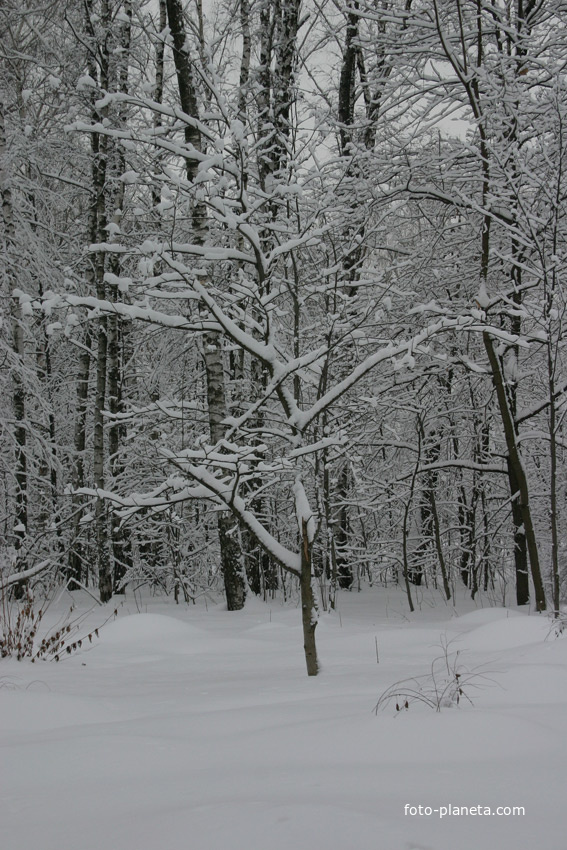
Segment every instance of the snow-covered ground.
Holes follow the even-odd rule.
[[[411,616],[398,590],[378,588],[361,594],[342,593],[338,612],[322,615],[317,635],[323,670],[315,679],[305,675],[299,609],[250,599],[243,612],[229,613],[220,605],[186,607],[157,599],[127,597],[116,619],[100,629],[100,638],[59,663],[0,661],[0,847],[4,850],[395,850],[565,850],[567,846],[566,785],[567,757],[567,640],[556,636],[548,617],[491,607],[477,608],[463,598],[454,608],[424,594],[419,611]],[[372,711],[380,695],[399,679],[426,674],[446,643],[464,681],[474,671],[459,705],[436,712],[419,701],[398,714],[393,701],[376,714]],[[474,815],[404,814],[406,804],[440,810],[453,806],[482,807]],[[487,815],[485,807],[524,807],[525,815]],[[109,613],[97,607],[81,631],[100,624]],[[434,667],[438,690],[444,688],[443,661]]]

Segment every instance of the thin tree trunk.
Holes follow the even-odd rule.
[[[85,486],[85,459],[90,367],[92,339],[89,326],[87,327],[78,363],[76,383],[76,400],[74,430],[74,450],[73,489],[75,491]],[[79,509],[82,499],[74,493],[72,499],[73,518],[71,548],[70,548],[67,573],[69,578],[82,582],[89,579],[83,572],[84,557],[84,548],[80,530],[80,513]]]
[[[103,411],[105,407],[106,391],[107,337],[107,329],[106,322],[101,318],[98,325],[97,363],[96,376],[96,387],[93,430],[93,470],[95,487],[101,490],[105,489],[104,460],[104,434]],[[108,521],[106,506],[104,501],[100,496],[95,502],[95,528],[96,552],[98,568],[99,590],[101,602],[106,602],[111,598],[113,589],[111,563],[109,548]]]
[[[375,135],[374,125],[381,105],[383,82],[391,70],[382,44],[378,49],[379,56],[378,69],[381,80],[376,91],[371,93],[366,74],[363,53],[359,41],[359,15],[353,10],[347,13],[345,38],[340,71],[338,96],[339,145],[341,156],[350,159],[345,175],[351,179],[359,176],[359,165],[356,159],[356,148],[354,142],[355,104],[358,93],[356,89],[356,75],[358,70],[365,100],[367,124],[363,140],[366,150],[371,150],[374,145]],[[344,244],[347,248],[342,259],[343,278],[347,294],[355,303],[365,251],[363,243],[365,224],[356,214],[360,206],[356,196],[356,189],[351,185],[352,195],[347,202],[350,206],[351,218],[344,231]],[[350,589],[353,583],[353,574],[347,551],[350,534],[349,523],[349,513],[346,503],[350,478],[348,463],[343,461],[338,475],[337,492],[339,507],[335,514],[333,526],[339,588]]]
[[[106,404],[107,376],[108,320],[106,316],[100,316],[97,322],[97,351],[95,400],[93,418],[93,473],[95,488],[105,490],[105,448],[103,412]],[[105,187],[107,172],[109,139],[105,134],[95,134],[91,138],[93,159],[92,170],[92,203],[90,215],[90,222],[96,233],[97,241],[103,241],[106,235],[105,229],[107,224]],[[103,498],[98,498],[95,503],[95,527],[96,559],[101,602],[107,602],[112,596],[112,576],[107,508]],[[106,30],[106,37],[99,51],[100,55],[98,66],[89,53],[89,72],[95,80],[99,70],[101,88],[109,90],[110,10],[107,2],[103,2],[101,18]],[[95,278],[90,282],[94,285],[97,298],[104,300],[107,292],[104,279],[105,265],[105,253],[100,253],[95,256],[92,270]],[[92,11],[89,1],[86,5],[86,29],[94,45],[95,39],[91,17]],[[100,121],[104,117],[93,102],[93,120]]]
[[[166,0],[159,0],[159,17],[158,30],[159,36],[156,42],[155,53],[155,76],[154,99],[159,104],[163,103],[164,83],[165,35],[163,35],[167,26],[167,15]],[[152,195],[152,203],[155,210],[161,200],[161,184],[156,181],[152,181],[151,191]],[[153,115],[153,125],[156,129],[162,126],[162,118],[159,111],[155,111]]]
[[[123,364],[121,358],[121,341],[123,320],[115,313],[108,316],[108,409],[111,414],[116,415],[122,409],[121,388],[122,370]],[[115,593],[123,593],[125,589],[121,582],[131,562],[131,551],[127,532],[122,526],[117,526],[111,532],[113,560],[113,588]],[[122,22],[119,33],[120,55],[118,74],[118,89],[123,94],[128,94],[132,7],[132,3],[128,0],[122,6],[128,21]],[[109,428],[108,447],[111,478],[115,482],[123,470],[119,455],[122,426],[117,420],[113,419]],[[124,206],[125,184],[119,180],[112,204],[115,210],[115,223],[119,226]],[[120,176],[126,169],[124,149],[120,146],[116,146],[114,152],[114,172]],[[111,259],[111,270],[118,277],[121,271],[119,255],[113,255]],[[118,286],[112,283],[109,287],[110,301],[118,301]],[[118,118],[121,127],[127,123],[126,108],[120,107]]]
[[[444,592],[447,600],[451,600],[451,592],[441,538],[439,515],[438,515],[436,498],[434,488],[429,488],[429,495],[434,536],[435,547],[438,561],[442,576]]]
[[[312,544],[309,540],[307,522],[303,519],[302,526],[300,591],[302,612],[302,620],[305,658],[308,676],[317,676],[319,668],[315,637],[315,632],[317,624],[317,608],[312,579]]]
[[[421,436],[418,432],[418,454],[412,475],[409,494],[404,506],[402,529],[402,545],[403,575],[405,588],[410,612],[415,610],[412,597],[410,583],[410,569],[408,548],[409,526],[409,518],[415,490],[415,486],[421,457]]]
[[[12,346],[15,357],[15,363],[12,372],[12,405],[15,423],[14,431],[15,447],[15,475],[14,548],[16,552],[15,572],[20,572],[24,569],[21,559],[21,551],[24,539],[28,529],[28,490],[26,444],[26,411],[25,388],[22,376],[24,361],[24,338],[20,310],[16,300],[12,296],[12,291],[15,287],[16,253],[16,237],[9,174],[7,168],[7,157],[4,96],[0,92],[0,185],[6,257],[7,265],[8,295],[11,299]],[[15,584],[15,594],[19,596],[23,591],[23,584]]]
[[[350,590],[354,579],[348,553],[349,530],[349,516],[346,502],[349,488],[349,469],[348,462],[344,461],[341,467],[335,492],[335,497],[340,505],[335,513],[333,525],[333,536],[337,586],[342,589]]]
[[[37,350],[37,369],[39,382],[44,386],[49,407],[47,416],[48,420],[49,448],[50,459],[45,461],[43,473],[46,479],[46,487],[49,493],[47,501],[50,506],[50,510],[46,507],[46,524],[51,513],[51,522],[56,526],[56,549],[59,555],[63,554],[64,549],[59,522],[60,516],[57,493],[58,485],[58,477],[57,470],[58,462],[55,418],[52,393],[52,375],[53,377],[51,350],[51,340],[46,328],[46,316],[39,321],[42,333],[42,338]],[[41,279],[38,279],[38,295],[43,299],[44,291]]]
[[[555,388],[553,374],[553,365],[549,361],[548,368],[550,373],[549,378],[550,405],[549,416],[550,451],[550,514],[551,536],[551,565],[554,613],[556,617],[560,616],[561,591],[559,557],[558,505],[557,494],[557,471],[558,467],[557,458],[556,412],[555,401]]]
[[[222,570],[228,610],[239,610],[244,606],[246,595],[246,585],[239,543],[235,528],[235,521],[228,512],[218,512],[218,528]],[[204,333],[203,345],[206,376],[209,424],[211,440],[216,445],[224,436],[223,420],[227,417],[227,410],[222,347],[216,333]],[[168,19],[173,42],[173,50],[181,107],[190,117],[198,118],[198,107],[181,0],[166,0]],[[194,239],[197,244],[203,244],[207,232],[206,211],[202,204],[195,202],[192,213]],[[184,129],[186,145],[202,151],[202,141],[199,129],[188,122]],[[187,179],[193,183],[197,172],[197,162],[186,156]]]
[[[244,607],[246,596],[246,586],[236,521],[230,512],[218,512],[217,519],[221,557],[221,564],[228,610],[239,610]],[[211,440],[213,444],[219,443],[224,436],[225,429],[223,424],[226,414],[225,383],[222,356],[218,334],[205,334],[204,339],[204,356],[206,371],[207,395]]]

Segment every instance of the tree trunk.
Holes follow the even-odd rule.
[[[309,540],[307,522],[303,519],[302,528],[301,563],[300,590],[305,657],[308,676],[317,676],[319,668],[315,638],[315,633],[318,617],[317,607],[312,580],[312,544]]]
[[[96,375],[96,387],[93,428],[93,471],[95,487],[102,490],[105,488],[105,473],[104,466],[105,454],[104,427],[103,412],[105,408],[107,368],[107,322],[106,317],[100,317],[98,321],[98,332]],[[107,510],[103,499],[98,497],[95,504],[95,527],[96,553],[99,583],[99,590],[101,602],[106,602],[112,597],[112,573],[109,547]]]
[[[346,501],[348,496],[349,480],[349,471],[348,462],[344,461],[340,472],[336,490],[336,497],[339,501],[339,506],[333,524],[334,555],[336,570],[336,578],[339,588],[350,590],[353,583],[353,574],[347,550],[349,537],[349,519]]]
[[[10,182],[7,167],[7,158],[4,97],[0,94],[0,186],[7,270],[7,294],[11,299],[12,346],[16,361],[12,373],[12,405],[15,422],[14,434],[15,444],[15,475],[14,548],[16,552],[15,572],[21,572],[24,568],[20,554],[28,526],[28,489],[26,443],[26,413],[25,390],[22,375],[24,356],[24,337],[19,306],[11,294],[16,282],[15,274],[17,266],[16,249],[16,238]],[[15,584],[15,595],[19,597],[23,592],[23,584]]]
[[[223,577],[228,610],[239,610],[244,607],[246,596],[246,585],[236,521],[229,512],[220,512],[217,519],[221,560],[221,568]],[[223,422],[226,417],[226,408],[225,385],[222,352],[217,334],[204,334],[204,356],[206,376],[209,423],[211,442],[216,445],[223,439],[225,430]]]
[[[103,412],[106,404],[107,377],[108,321],[107,316],[99,316],[97,323],[97,346],[95,398],[93,418],[93,474],[95,488],[105,489],[105,448]],[[107,214],[105,193],[107,173],[109,139],[107,135],[94,133],[91,138],[92,156],[92,199],[88,225],[96,235],[96,242],[106,239]],[[112,576],[107,509],[103,499],[97,498],[95,505],[95,526],[96,560],[101,602],[107,602],[112,596]],[[96,64],[93,57],[89,52],[89,73],[95,80],[99,73],[101,89],[109,89],[110,45],[110,11],[107,3],[102,3],[102,22],[106,31],[106,36],[100,50],[100,62]],[[95,288],[97,298],[104,300],[107,292],[104,279],[105,267],[105,253],[97,253],[93,261],[90,284]],[[86,30],[92,41],[96,43],[92,20],[92,9],[90,1],[85,8]],[[101,121],[105,116],[106,108],[100,111],[93,99],[92,115],[93,121]]]
[[[537,544],[529,500],[529,496],[527,480],[517,441],[516,431],[509,408],[501,367],[490,334],[485,331],[482,336],[490,364],[506,441],[510,474],[511,495],[513,500],[517,502],[521,513],[528,552],[531,572],[535,595],[536,607],[538,611],[546,610],[546,601],[541,572]]]
[[[441,539],[440,524],[435,493],[435,489],[430,489],[429,493],[431,512],[433,523],[434,539],[438,562],[441,571],[443,584],[444,593],[447,600],[451,600],[451,592],[445,558]]]
[[[516,477],[513,465],[508,456],[507,461],[509,485],[512,496],[512,503],[511,501],[514,542],[514,559],[516,583],[516,604],[521,605],[527,605],[530,599],[528,557],[527,540],[524,527],[522,510],[519,500],[519,484]]]
[[[115,313],[108,316],[108,408],[110,413],[116,415],[122,410],[121,386],[123,365],[121,355],[121,343],[123,319]],[[131,548],[129,544],[128,533],[124,527],[119,526],[111,530],[113,565],[113,588],[115,593],[124,593],[123,578],[131,562]],[[123,94],[127,94],[129,86],[129,68],[131,33],[132,3],[128,0],[123,6],[127,20],[122,22],[120,28],[120,57],[118,75],[118,89]],[[119,421],[113,420],[110,425],[108,443],[110,471],[114,483],[124,470],[119,457],[122,428]],[[118,181],[112,202],[116,224],[119,226],[124,209],[125,186],[122,181]],[[127,169],[124,149],[117,145],[114,151],[114,169],[116,174],[121,175]],[[119,255],[113,255],[111,259],[111,271],[119,278],[121,271]],[[110,301],[118,301],[118,286],[114,284],[109,286]],[[122,126],[126,125],[128,116],[125,107],[121,106],[119,112],[119,121]]]
[[[221,512],[218,516],[218,527],[222,569],[228,610],[239,610],[244,606],[246,595],[246,586],[238,537],[234,530],[235,521],[229,513]],[[212,443],[216,444],[223,438],[225,429],[222,423],[227,413],[222,349],[217,334],[207,333],[203,338],[210,434]],[[189,115],[198,119],[198,107],[183,15],[183,6],[180,0],[166,0],[167,12],[174,48],[174,57],[181,107]],[[202,204],[195,202],[192,214],[193,231],[196,244],[203,244],[206,232],[206,212]],[[201,135],[198,129],[187,123],[184,130],[186,144],[201,151]],[[185,161],[188,181],[194,181],[197,171],[197,162],[188,156]]]

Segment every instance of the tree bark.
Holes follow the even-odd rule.
[[[15,572],[22,571],[21,550],[28,527],[28,484],[26,442],[26,402],[25,389],[21,372],[24,361],[24,337],[19,306],[11,294],[15,286],[15,271],[17,267],[16,250],[16,235],[13,215],[12,196],[7,165],[7,156],[4,95],[0,92],[0,186],[7,267],[8,295],[11,301],[12,347],[15,358],[15,363],[12,373],[12,406],[15,423],[14,431],[15,447],[15,475],[14,548],[16,552]],[[15,593],[19,596],[23,591],[23,584],[15,584]]]
[[[95,395],[93,418],[93,475],[95,488],[105,490],[105,441],[103,412],[106,404],[108,333],[108,319],[105,315],[98,317],[96,341],[97,349]],[[103,241],[106,236],[107,217],[105,192],[108,160],[109,137],[104,134],[93,133],[91,137],[92,161],[92,197],[90,213],[90,226],[96,235],[96,241]],[[102,498],[97,498],[95,505],[95,524],[96,560],[98,573],[99,591],[101,602],[106,602],[112,597],[112,576],[107,508]],[[110,46],[110,10],[107,3],[103,1],[101,18],[106,30],[106,36],[99,50],[100,57],[98,65],[90,52],[88,62],[90,75],[96,80],[99,74],[101,89],[109,89]],[[107,292],[104,279],[105,267],[105,253],[98,253],[93,260],[90,283],[95,289],[97,298],[104,300]],[[85,18],[86,30],[93,44],[96,43],[92,22],[92,5],[89,1],[85,7]],[[101,121],[104,117],[93,99],[92,114],[93,121]]]
[[[529,557],[532,580],[534,587],[536,606],[538,611],[546,610],[546,601],[541,572],[536,538],[530,506],[527,480],[517,441],[516,430],[509,407],[500,363],[489,332],[485,331],[483,335],[483,340],[490,364],[507,446],[511,486],[517,485],[517,490],[511,493],[512,499],[518,503],[521,514]]]
[[[74,428],[74,449],[73,490],[75,491],[85,486],[85,459],[90,367],[92,338],[88,325],[83,342],[83,347],[79,356],[76,383],[76,398]],[[72,497],[73,519],[71,545],[69,553],[67,574],[70,579],[75,579],[79,582],[88,581],[88,577],[83,569],[84,559],[84,548],[80,530],[80,511],[81,497],[74,493]],[[74,589],[72,583],[69,589]]]
[[[313,591],[312,576],[312,544],[309,539],[307,523],[304,519],[302,525],[301,559],[300,591],[302,614],[302,620],[305,658],[308,676],[317,676],[319,668],[315,636],[315,632],[317,624],[317,608],[315,595]]]
[[[246,583],[236,521],[229,511],[218,512],[217,519],[221,559],[221,566],[228,610],[239,610],[244,607],[246,596]],[[204,356],[206,371],[207,395],[210,435],[212,444],[218,444],[224,436],[225,429],[223,424],[226,414],[225,382],[222,355],[218,334],[204,334]]]

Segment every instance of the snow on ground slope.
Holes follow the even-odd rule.
[[[244,611],[229,613],[220,605],[188,608],[157,600],[144,601],[143,614],[130,596],[120,609],[118,618],[100,630],[100,640],[58,663],[0,661],[0,846],[5,850],[346,850],[529,850],[566,850],[567,834],[564,796],[567,748],[567,640],[555,634],[548,617],[497,608],[474,609],[464,599],[453,608],[423,597],[421,610],[410,616],[398,590],[376,589],[367,593],[340,595],[340,613],[324,614],[316,634],[324,668],[318,678],[305,675],[299,610],[251,600]],[[441,692],[445,681],[444,646],[450,663],[468,684],[458,706],[435,712],[418,700],[398,714],[393,703],[374,714],[377,697],[397,681],[429,672],[433,660],[436,687]],[[486,807],[524,807],[525,815],[488,815]],[[455,806],[480,807],[473,815],[443,813]],[[91,628],[107,616],[100,608],[88,615]],[[432,808],[430,814],[405,814],[405,806]],[[421,683],[431,693],[431,680]]]

